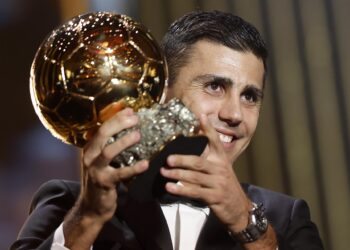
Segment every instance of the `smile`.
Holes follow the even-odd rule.
[[[233,139],[233,136],[226,135],[221,133],[219,133],[219,138],[221,142],[227,143],[231,143]]]

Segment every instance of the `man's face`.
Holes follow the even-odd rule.
[[[176,97],[182,100],[187,107],[199,118],[204,113],[217,132],[226,154],[232,164],[248,145],[256,129],[263,93],[263,81],[264,69],[263,62],[250,52],[239,52],[220,44],[202,40],[194,44],[187,62],[184,66],[180,68],[175,82],[171,84],[167,94],[167,100]]]

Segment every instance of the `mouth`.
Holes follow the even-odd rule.
[[[232,146],[235,141],[239,139],[239,138],[236,134],[231,131],[225,131],[217,129],[217,130],[219,137],[220,141],[222,142],[224,146]]]
[[[231,143],[233,140],[233,136],[225,135],[226,134],[219,133],[219,138],[221,142],[226,143]]]

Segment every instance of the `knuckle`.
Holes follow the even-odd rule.
[[[91,176],[93,183],[100,188],[106,188],[110,182],[110,175],[103,172],[97,172],[92,176]]]
[[[219,202],[223,200],[222,193],[220,192],[214,191],[210,194],[212,195],[208,195],[207,199],[209,203],[214,204],[216,204],[221,203]]]
[[[135,141],[135,137],[134,132],[132,132],[130,133],[125,135],[120,138],[117,142],[118,146],[123,149],[124,149],[132,145],[132,144],[137,141]]]
[[[199,177],[195,174],[189,173],[188,176],[189,181],[192,183],[198,183],[199,181]]]
[[[108,148],[110,147],[106,147],[101,151],[100,158],[101,160],[106,161],[112,160],[113,155],[112,154],[110,149]]]
[[[173,171],[172,178],[181,180],[185,180],[185,181],[189,179],[191,177],[188,175],[188,171],[180,169],[174,169]]]
[[[134,114],[134,112],[132,108],[128,107],[127,107],[123,109],[119,112],[117,112],[117,115],[120,116],[129,116],[133,114]]]
[[[217,204],[218,202],[218,196],[214,194],[210,195],[207,197],[207,202],[210,204]]]
[[[122,119],[121,124],[122,122],[122,126],[125,127],[123,128],[130,127],[137,124],[138,120],[138,117],[135,115],[131,116],[130,116],[124,119]]]
[[[226,176],[228,173],[228,171],[224,168],[217,168],[217,173],[221,176]]]
[[[83,149],[80,160],[81,160],[82,165],[85,167],[85,166],[89,166],[91,162],[89,155],[87,152],[86,148],[83,148]]]
[[[107,128],[105,127],[107,126],[101,126],[97,131],[96,135],[99,137],[106,138],[104,137],[109,137]]]
[[[195,199],[200,199],[201,197],[200,193],[198,191],[194,190],[193,189],[190,193],[190,196]]]
[[[199,158],[197,158],[194,162],[194,166],[197,168],[195,169],[202,170],[204,169],[204,165],[202,160]]]
[[[124,138],[121,138],[117,140],[113,145],[113,149],[116,154],[118,154],[122,152],[124,150],[129,146],[127,142]]]
[[[117,182],[127,179],[133,176],[134,174],[133,167],[126,167],[124,168],[118,169],[118,171],[116,171],[113,177],[114,181]]]
[[[216,196],[216,199],[220,201],[224,200],[224,196],[222,192],[217,192],[215,196]]]
[[[182,179],[184,176],[179,169],[172,169],[169,173],[170,177]]]
[[[88,168],[90,166],[91,162],[90,158],[89,160],[88,157],[84,156],[83,156],[81,161],[82,163],[83,168]]]
[[[116,182],[120,182],[118,181],[122,180],[122,173],[121,175],[120,171],[116,171],[113,175],[113,180]]]
[[[225,190],[227,187],[227,181],[226,177],[222,176],[218,176],[217,179],[217,184],[220,190]]]

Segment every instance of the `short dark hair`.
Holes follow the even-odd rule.
[[[238,51],[247,51],[252,52],[255,56],[263,61],[266,76],[267,67],[266,63],[268,52],[265,43],[258,31],[255,27],[241,18],[232,14],[219,11],[193,11],[183,16],[179,19],[172,23],[162,41],[161,45],[168,63],[169,75],[169,84],[171,85],[176,79],[179,70],[187,61],[190,51],[191,45],[200,40],[206,40],[218,43]]]

